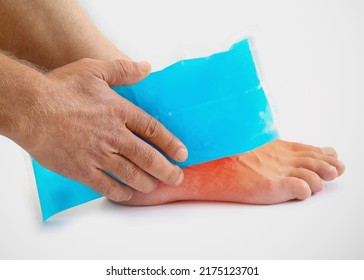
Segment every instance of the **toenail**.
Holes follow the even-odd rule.
[[[322,152],[327,155],[333,155],[335,153],[335,149],[331,147],[324,147],[326,148],[322,148]]]
[[[338,172],[336,168],[337,167],[331,166],[330,165],[329,171],[332,173],[336,173],[337,175]]]
[[[321,180],[321,189],[324,189],[325,188],[325,184],[323,180]]]

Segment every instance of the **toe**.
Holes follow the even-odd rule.
[[[323,153],[322,148],[317,147],[305,144],[298,143],[294,142],[285,142],[290,144],[289,145],[289,146],[292,151],[297,152],[310,151],[319,153]]]
[[[286,200],[288,200],[297,199],[302,200],[306,199],[311,196],[311,190],[307,182],[304,180],[294,177],[287,177],[280,180],[280,185],[283,190],[285,190],[283,192],[288,194],[290,198]]]
[[[346,168],[344,164],[345,163],[340,162],[340,169],[338,171],[338,176],[340,176],[345,172],[345,168]]]
[[[328,155],[311,151],[305,151],[301,152],[298,152],[294,154],[298,157],[303,157],[312,158],[324,161],[328,163],[330,165],[335,167],[337,171],[338,175],[338,176],[342,175],[345,169],[345,167],[343,163],[341,162],[335,157],[331,155]]]
[[[338,158],[336,150],[332,147],[323,147],[325,148],[321,148],[321,152],[325,155],[333,157],[337,159]]]
[[[294,168],[290,171],[289,176],[292,177],[298,178],[304,180],[309,186],[312,192],[315,193],[320,191],[324,188],[324,184],[320,177],[314,172],[310,170],[303,168]]]
[[[294,166],[297,168],[304,168],[312,171],[319,175],[321,179],[325,180],[326,181],[330,181],[336,178],[339,174],[335,166],[330,165],[329,163],[323,160],[313,158],[309,157],[299,157],[294,159]]]
[[[336,150],[332,147],[326,147],[322,148],[309,145],[305,144],[298,143],[294,142],[286,142],[284,143],[289,144],[290,149],[295,152],[305,152],[305,151],[309,152],[313,152],[333,157],[337,159],[338,158]]]

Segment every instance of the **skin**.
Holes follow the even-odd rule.
[[[10,52],[20,59],[24,59],[38,66],[48,69],[53,69],[78,60],[84,58],[91,58],[101,60],[128,59],[128,57],[119,50],[106,38],[102,34],[87,17],[75,0],[58,1],[56,0],[36,0],[32,1],[24,0],[0,0],[0,49]]]
[[[0,48],[4,51],[11,52],[18,60],[1,54],[0,85],[0,133],[16,142],[26,150],[42,165],[58,173],[83,183],[114,201],[123,201],[132,198],[132,187],[141,192],[152,192],[160,182],[177,185],[183,180],[183,171],[177,166],[171,163],[154,148],[136,136],[141,137],[158,147],[162,152],[178,161],[187,159],[188,153],[184,145],[158,122],[143,111],[112,91],[109,86],[134,84],[147,76],[150,71],[150,65],[145,62],[137,63],[129,59],[111,44],[86,17],[75,1],[52,1],[38,0],[32,1],[20,0],[16,1],[0,0]],[[102,170],[108,172],[129,186],[122,185]],[[42,75],[31,69],[41,67],[46,74]],[[15,110],[13,104],[17,104]]]
[[[324,188],[324,181],[330,181],[343,174],[345,167],[337,158],[336,151],[332,147],[320,148],[307,145],[280,140],[276,140],[264,146],[247,153],[189,167],[184,169],[185,179],[177,189],[162,183],[153,193],[147,195],[140,193],[134,193],[133,198],[124,204],[139,206],[155,205],[184,200],[198,200],[221,201],[254,204],[273,204],[285,202],[291,200],[303,200],[320,191]]]
[[[86,184],[98,192],[115,201],[129,200],[132,195],[131,187],[142,192],[152,192],[160,181],[170,184],[180,184],[183,179],[183,172],[179,167],[171,163],[154,148],[136,136],[137,134],[147,140],[176,160],[184,160],[187,154],[183,144],[152,117],[110,89],[111,85],[126,85],[138,82],[149,74],[150,66],[146,62],[138,63],[127,60],[104,61],[85,59],[58,68],[44,75],[0,53],[0,85],[0,133],[16,142],[26,150],[41,164],[58,173]],[[109,172],[128,185],[124,186],[103,171]]]
[[[345,166],[338,160],[336,151],[332,147],[321,148],[278,140],[248,153],[190,167],[184,169],[184,180],[177,189],[170,186],[180,183],[181,177],[179,169],[171,165],[160,155],[132,137],[131,132],[140,134],[160,147],[164,147],[167,154],[178,158],[177,151],[182,151],[181,161],[187,154],[181,143],[156,122],[147,117],[144,125],[140,120],[145,116],[143,112],[108,89],[108,85],[135,83],[145,74],[140,74],[133,63],[97,30],[75,1],[47,1],[43,0],[25,1],[0,1],[0,48],[41,67],[54,70],[46,74],[45,90],[33,105],[33,112],[25,116],[28,121],[18,131],[28,130],[27,137],[15,137],[14,131],[7,136],[19,143],[43,165],[64,175],[85,183],[112,199],[130,205],[153,205],[182,200],[208,200],[258,204],[273,204],[295,199],[302,200],[323,189],[325,181],[333,180],[344,172]],[[13,102],[28,104],[27,97],[18,96],[21,90],[15,91],[9,86],[12,93],[5,103],[5,107]],[[129,184],[132,188],[123,187],[100,170],[107,170]],[[121,68],[115,70],[116,61],[107,66],[99,60],[120,59]],[[37,134],[31,130],[35,123],[41,132]],[[20,77],[13,77],[15,84],[22,84]],[[14,111],[7,119],[17,119]],[[36,80],[28,80],[22,82],[32,84]],[[97,60],[77,60],[90,57]],[[39,145],[28,146],[28,141]],[[129,150],[123,150],[126,144]],[[120,76],[118,70],[125,74]]]

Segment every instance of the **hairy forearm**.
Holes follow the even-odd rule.
[[[36,110],[38,101],[38,93],[44,90],[46,90],[47,84],[45,76],[41,73],[32,68],[25,65],[3,53],[0,52],[0,135],[3,135],[13,140],[22,146],[26,147],[25,141],[29,143],[33,142],[31,133],[30,133],[37,124],[38,115]]]
[[[117,49],[96,27],[87,17],[84,12],[74,0],[59,1],[53,0],[34,0],[30,1],[26,0],[0,0],[0,49],[8,51],[20,58],[25,59],[39,66],[53,69],[71,62],[84,58],[92,58],[102,60],[107,60],[119,58],[128,58],[124,54]]]

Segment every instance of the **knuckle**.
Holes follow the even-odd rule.
[[[119,102],[116,104],[114,104],[110,106],[109,110],[111,115],[117,117],[117,118],[122,120],[126,122],[126,117],[128,116],[129,108],[128,103],[126,102]]]
[[[97,163],[102,166],[106,166],[105,165],[109,160],[109,156],[110,156],[108,152],[101,148],[94,151],[91,155],[91,156],[94,160]]]
[[[145,136],[149,138],[154,138],[158,136],[159,131],[158,126],[158,122],[154,118],[150,118],[150,119],[147,124],[145,131]]]
[[[121,141],[122,136],[121,133],[115,132],[109,132],[107,137],[108,139],[109,145],[114,148],[117,148],[123,145],[121,145],[122,139]]]
[[[119,145],[119,138],[117,134],[113,133],[111,133],[110,137],[109,135],[109,140],[112,146],[114,146],[114,147]]]
[[[116,60],[116,61],[119,71],[121,77],[128,78],[130,74],[131,68],[129,63],[125,60],[119,59],[120,60]]]
[[[136,143],[135,139],[131,138],[129,138],[123,140],[123,143],[119,148],[120,153],[127,157],[128,158],[130,158],[134,156],[138,156],[140,153],[140,149]]]
[[[134,184],[137,180],[139,175],[139,171],[136,166],[132,166],[128,167],[125,173],[125,182],[128,184]]]
[[[117,138],[119,138],[112,143],[111,144],[113,149],[117,149],[118,153],[128,158],[138,155],[140,153],[139,148],[136,142],[136,138],[132,136],[126,131],[121,130],[119,134],[118,132]]]
[[[177,177],[178,179],[178,169],[176,168],[170,168],[170,170],[168,172],[167,179],[169,182],[174,181],[172,182],[176,181]]]
[[[145,158],[145,164],[146,168],[153,168],[151,167],[155,166],[157,159],[157,152],[155,150],[151,150],[153,151],[148,152]]]
[[[84,66],[88,66],[94,63],[95,60],[90,58],[83,58],[79,60],[79,63],[83,65]]]
[[[175,142],[175,140],[173,136],[169,135],[163,146],[163,150],[165,151],[169,151],[172,150]]]

